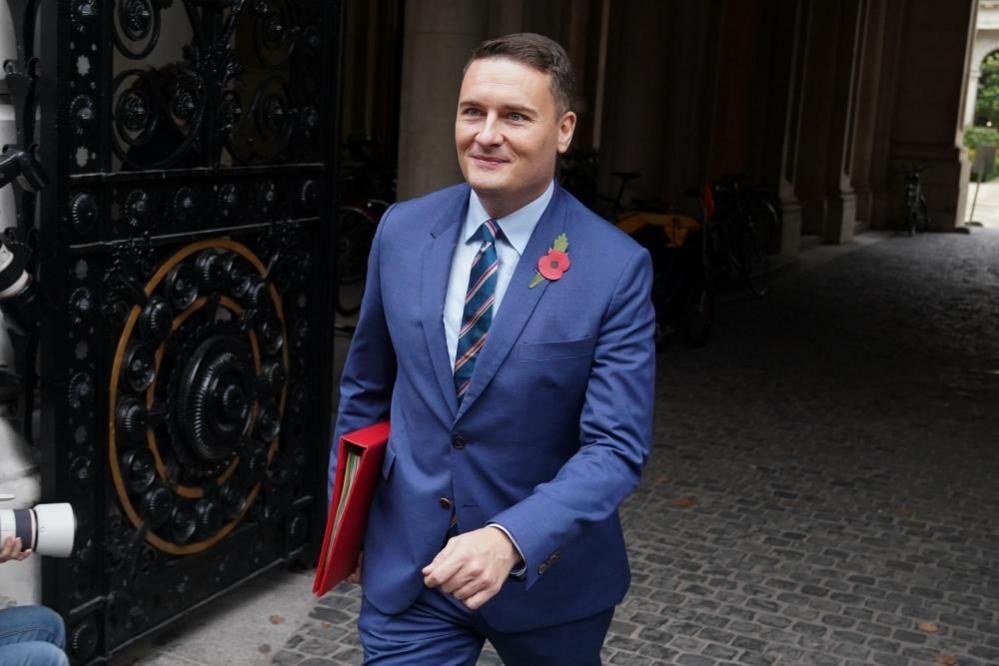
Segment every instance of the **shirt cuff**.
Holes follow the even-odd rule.
[[[521,565],[515,569],[511,570],[510,575],[518,579],[523,578],[526,573],[527,565],[522,550],[517,542],[507,529],[501,525],[496,523],[490,523],[485,526],[490,526],[498,529],[506,535],[512,543],[520,558]]]

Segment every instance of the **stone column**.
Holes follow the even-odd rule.
[[[421,195],[462,181],[456,157],[454,142],[454,121],[462,67],[474,47],[484,38],[488,28],[491,3],[486,0],[408,0],[405,13],[404,50],[400,117],[397,198],[401,200]]]
[[[667,93],[670,84],[668,64],[661,51],[664,35],[668,34],[671,3],[665,2],[648,3],[637,0],[616,0],[611,4],[606,71],[606,81],[600,149],[600,191],[614,194],[618,182],[609,175],[615,171],[640,172],[641,178],[628,190],[631,194],[646,197],[661,196],[667,160],[681,160],[688,155],[680,145],[667,150],[667,134],[673,109],[696,109],[696,103],[671,103]],[[685,51],[681,48],[676,51],[678,58]]]
[[[862,63],[857,84],[857,112],[852,153],[851,184],[856,196],[856,215],[858,226],[868,226],[871,220],[873,203],[873,192],[871,184],[871,164],[877,127],[877,111],[882,82],[884,28],[888,9],[886,0],[868,0],[863,18]]]
[[[903,195],[903,173],[919,163],[928,166],[921,179],[935,230],[953,230],[963,222],[970,165],[959,134],[964,120],[962,108],[966,93],[966,76],[969,68],[977,2],[973,0],[956,0],[943,4],[930,0],[909,0],[903,10],[897,13],[899,43],[895,67],[894,104],[891,110],[889,143],[885,168],[886,185],[881,197],[878,222],[889,225],[897,224],[904,214]]]
[[[982,62],[989,55],[999,49],[999,3],[994,0],[983,0],[977,4],[976,15],[974,21],[975,31],[968,83],[964,104],[963,125],[966,127],[974,125],[975,115],[975,105]]]
[[[856,75],[858,52],[857,38],[860,0],[846,0],[840,2],[812,1],[806,24],[801,129],[798,160],[795,176],[796,191],[803,206],[803,233],[823,242],[838,243],[850,238],[854,221],[855,199],[846,173],[853,130],[854,108],[853,81]]]
[[[806,32],[812,0],[782,0],[782,11],[778,15],[785,34],[790,34],[790,46],[788,79],[785,110],[783,116],[783,133],[780,140],[781,154],[777,193],[782,215],[780,250],[781,254],[789,255],[798,253],[801,249],[803,218],[802,207],[796,193],[795,176],[798,165],[801,130],[805,67],[808,44]]]
[[[831,129],[827,164],[826,189],[829,205],[826,219],[822,229],[822,242],[837,244],[849,241],[853,236],[856,214],[856,196],[852,189],[850,176],[852,151],[854,142],[857,108],[857,85],[863,60],[862,20],[866,11],[867,0],[845,0],[840,3],[838,54],[834,86],[834,104],[831,110]]]
[[[974,125],[975,119],[975,108],[977,97],[977,92],[981,71],[980,69],[981,61],[973,61],[970,69],[965,100],[965,109],[963,127],[970,127]]]

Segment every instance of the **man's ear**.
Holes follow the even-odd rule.
[[[559,122],[558,129],[558,152],[561,154],[567,151],[571,143],[576,125],[577,118],[575,113],[571,111],[567,111],[562,117]]]

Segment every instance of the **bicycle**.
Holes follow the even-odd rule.
[[[622,198],[627,184],[639,176],[632,172],[615,172],[621,182],[614,200],[604,198],[611,202],[614,213],[613,223],[634,238],[650,252],[653,265],[652,299],[656,313],[658,342],[662,343],[670,330],[676,331],[685,344],[692,347],[703,346],[708,340],[714,317],[714,282],[711,278],[710,256],[706,242],[705,221],[708,217],[700,191],[695,189],[686,191],[684,206],[665,206],[652,201],[639,203],[644,210],[622,211]],[[662,213],[648,208],[666,209]]]
[[[906,213],[901,231],[907,232],[909,237],[913,237],[917,231],[926,232],[932,221],[928,211],[927,203],[921,187],[921,173],[928,168],[924,165],[919,165],[905,172],[904,177],[904,201]]]
[[[336,225],[336,287],[335,310],[342,317],[351,317],[359,311],[364,289],[368,257],[377,226],[394,195],[395,182],[393,168],[378,145],[373,140],[365,139],[350,142],[341,147],[342,164],[338,175],[337,190],[347,201],[337,208]]]
[[[683,207],[669,206],[656,199],[648,200],[629,198],[626,206],[625,195],[630,184],[640,178],[640,173],[619,171],[610,175],[618,181],[613,197],[602,195],[597,189],[599,158],[595,150],[577,150],[559,158],[559,183],[588,207],[633,237],[649,251],[653,265],[652,300],[656,311],[657,343],[660,347],[670,331],[676,331],[687,346],[698,347],[707,342],[714,317],[714,280],[710,278],[709,255],[704,231],[706,215],[700,190],[685,192],[685,201],[696,200],[696,204]]]
[[[760,190],[748,186],[742,175],[730,175],[716,180],[711,188],[715,209],[709,229],[709,247],[713,263],[720,273],[742,280],[753,295],[761,298],[768,290],[761,285],[764,254],[774,250],[780,224],[777,208]]]
[[[359,311],[364,289],[367,265],[367,260],[378,223],[389,204],[384,201],[372,198],[359,204],[341,206],[338,210],[336,223],[337,227],[337,241],[336,274],[337,283],[335,307],[337,313],[345,317],[352,316]]]

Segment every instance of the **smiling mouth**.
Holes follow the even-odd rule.
[[[471,155],[472,160],[479,164],[486,166],[497,166],[508,163],[508,160],[498,158],[479,155]]]

